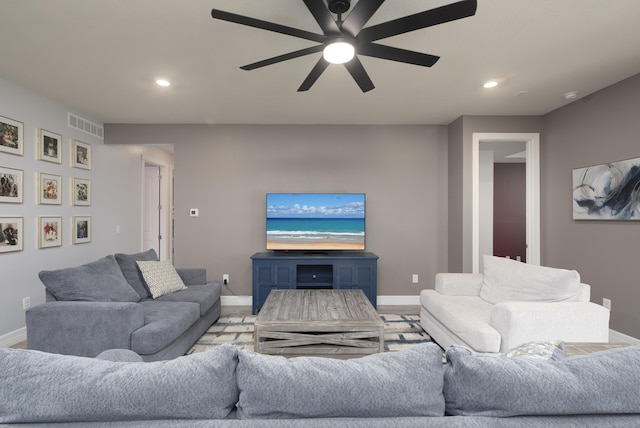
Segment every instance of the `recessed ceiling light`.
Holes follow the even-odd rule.
[[[171,85],[171,84],[168,80],[162,79],[157,79],[155,82],[158,86],[167,87]]]
[[[498,82],[496,81],[488,81],[483,84],[483,87],[487,89],[496,87],[498,84]]]

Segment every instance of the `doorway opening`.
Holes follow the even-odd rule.
[[[143,162],[143,187],[142,210],[142,251],[146,251],[154,248],[160,260],[172,260],[171,219],[170,220],[171,194],[168,166],[145,160]]]
[[[474,273],[482,272],[482,254],[488,254],[518,258],[527,263],[540,265],[540,209],[539,133],[474,133],[472,151],[472,173],[473,177],[472,196],[472,269]],[[508,241],[508,245],[503,242],[500,252],[505,252],[505,247],[518,247],[522,238],[518,236],[520,232],[508,227],[501,229],[512,236],[500,237],[494,233],[494,200],[493,195],[495,183],[494,176],[496,158],[501,158],[508,155],[525,162],[524,186],[517,191],[523,192],[524,206],[524,249],[509,250],[512,254],[497,254],[494,250],[494,237]],[[513,207],[508,207],[513,209],[511,215],[518,210]],[[495,209],[501,209],[499,204]],[[508,214],[500,212],[499,215]],[[524,251],[522,255],[517,254]]]

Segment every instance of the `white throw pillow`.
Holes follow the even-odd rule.
[[[138,266],[151,295],[154,299],[166,294],[181,290],[186,288],[184,283],[171,263],[166,261],[137,261]]]
[[[483,257],[484,267],[483,281],[479,296],[484,300],[493,304],[514,301],[534,301],[545,302],[568,301],[576,300],[579,293],[580,283],[580,276],[577,271],[538,266],[504,258],[486,255]]]

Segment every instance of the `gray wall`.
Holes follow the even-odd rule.
[[[38,271],[75,266],[113,253],[140,250],[140,188],[141,178],[140,149],[134,152],[127,148],[107,146],[100,139],[71,128],[67,127],[67,111],[91,119],[83,114],[8,81],[0,78],[0,115],[24,122],[24,156],[19,156],[0,152],[0,166],[22,170],[24,174],[23,204],[0,203],[0,217],[24,217],[24,251],[0,253],[0,347],[12,345],[26,339],[25,319],[22,301],[24,297],[31,297],[31,306],[43,303],[45,299],[44,287],[38,277]],[[62,135],[62,164],[37,160],[36,152],[38,127]],[[39,172],[62,176],[61,205],[37,205],[36,177]],[[38,216],[54,216],[62,218],[62,245],[58,247],[38,249]],[[71,139],[77,139],[92,145],[92,170],[88,171],[71,167],[70,162]],[[70,183],[73,177],[89,179],[92,183],[92,198],[90,207],[71,206]],[[92,217],[92,239],[90,243],[72,245],[71,218],[78,215]],[[120,225],[120,233],[116,232],[116,225]]]
[[[221,279],[223,273],[230,273],[232,291],[238,295],[251,295],[251,254],[265,250],[265,193],[270,192],[366,192],[366,247],[380,257],[378,268],[378,295],[414,297],[416,303],[419,290],[433,286],[434,274],[447,269],[447,132],[446,126],[293,126],[173,125],[109,125],[106,132],[109,144],[175,144],[175,264],[181,266],[207,266],[209,279]],[[201,214],[197,219],[187,216],[189,208],[198,208]],[[419,274],[420,284],[411,284],[412,273]]]
[[[579,271],[584,282],[592,284],[592,301],[601,304],[604,297],[612,299],[611,328],[635,337],[640,337],[640,280],[638,274],[640,231],[640,221],[572,221],[572,169],[597,164],[640,157],[640,74],[633,77],[553,112],[545,116],[541,163],[542,171],[542,261],[546,264],[569,267]]]

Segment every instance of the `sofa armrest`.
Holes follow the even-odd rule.
[[[106,350],[116,348],[131,349],[131,334],[144,325],[144,313],[140,304],[128,302],[91,302],[59,301],[46,303],[32,307],[26,312],[27,348],[53,353],[93,357]]]
[[[435,277],[435,290],[444,295],[463,296],[478,296],[482,285],[483,275],[478,273],[437,273]]]
[[[507,302],[496,304],[491,312],[490,325],[499,332],[502,338],[500,352],[504,352],[516,346],[533,341],[541,341],[562,340],[566,342],[608,342],[609,336],[609,311],[602,306],[589,302]]]
[[[177,268],[176,270],[179,275],[183,281],[187,286],[192,285],[202,285],[207,283],[206,272],[206,268]]]

